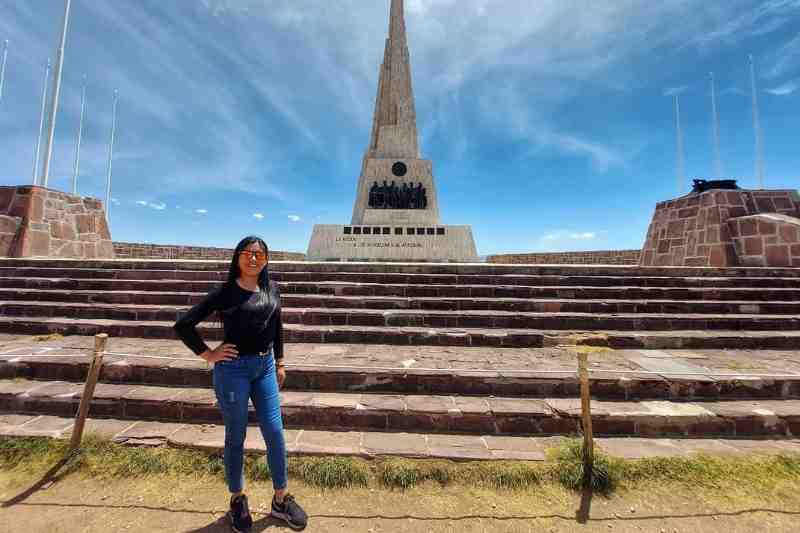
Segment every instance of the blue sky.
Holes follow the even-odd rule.
[[[614,0],[405,0],[422,154],[433,161],[444,224],[472,224],[480,254],[522,251],[640,248],[656,202],[676,196],[674,111],[670,94],[681,93],[688,178],[710,176],[713,170],[708,72],[716,72],[724,174],[741,179],[742,186],[755,187],[748,53],[757,60],[768,188],[800,187],[800,0]],[[55,145],[51,187],[68,191],[71,177],[83,74],[89,78],[87,117],[78,192],[103,199],[113,89],[121,91],[110,226],[115,240],[230,246],[246,233],[262,234],[274,249],[305,251],[314,223],[349,223],[362,156],[369,138],[380,61],[388,26],[388,0],[73,0]],[[0,40],[10,39],[5,91],[0,108],[0,185],[27,184],[31,178],[44,61],[55,55],[63,8],[63,0],[0,0]]]

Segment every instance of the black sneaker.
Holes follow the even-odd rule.
[[[250,533],[253,523],[252,517],[249,510],[248,501],[245,495],[231,497],[229,517],[230,516],[232,530],[238,533]]]
[[[293,496],[287,494],[284,498],[284,500],[280,505],[273,496],[272,505],[271,516],[278,519],[284,520],[293,530],[303,530],[307,525],[308,518],[306,513],[296,502]]]

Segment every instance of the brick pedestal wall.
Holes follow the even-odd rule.
[[[659,203],[648,231],[640,262],[640,266],[700,266],[723,267],[742,265],[730,229],[730,220],[755,215],[772,213],[794,218],[800,217],[800,195],[792,190],[757,191],[739,190],[728,191],[712,190],[702,193],[689,195],[675,200]],[[787,266],[766,264],[758,266]]]
[[[487,257],[487,263],[506,264],[567,264],[628,265],[638,265],[640,257],[640,250],[613,250],[609,251],[558,252],[492,255]]]
[[[189,260],[211,260],[230,261],[233,252],[233,248],[225,248],[152,244],[115,242],[114,247],[117,258],[145,259],[166,259]],[[305,261],[305,254],[299,253],[270,250],[270,261]]]
[[[800,219],[783,215],[769,214],[762,214],[728,220],[728,225],[740,264],[746,266],[800,267]]]
[[[36,186],[0,186],[0,257],[51,257],[85,259],[98,258],[114,258],[114,252],[103,206],[99,200],[72,195]]]

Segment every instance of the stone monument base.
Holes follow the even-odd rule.
[[[369,226],[315,225],[308,249],[307,261],[390,261],[413,262],[458,262],[469,263],[478,262],[477,251],[470,226]]]
[[[800,267],[800,196],[796,190],[717,190],[713,189],[657,204],[640,260],[640,266],[682,266],[715,267],[754,266],[769,267]]]
[[[114,258],[115,254],[103,206],[99,200],[77,196],[41,187],[40,186],[0,186],[0,257],[22,258],[27,257],[52,257],[82,259]]]

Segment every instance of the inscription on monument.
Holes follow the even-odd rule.
[[[416,242],[401,242],[379,241],[374,241],[360,240],[355,237],[337,237],[336,243],[343,246],[348,246],[354,248],[422,248],[423,244]]]

